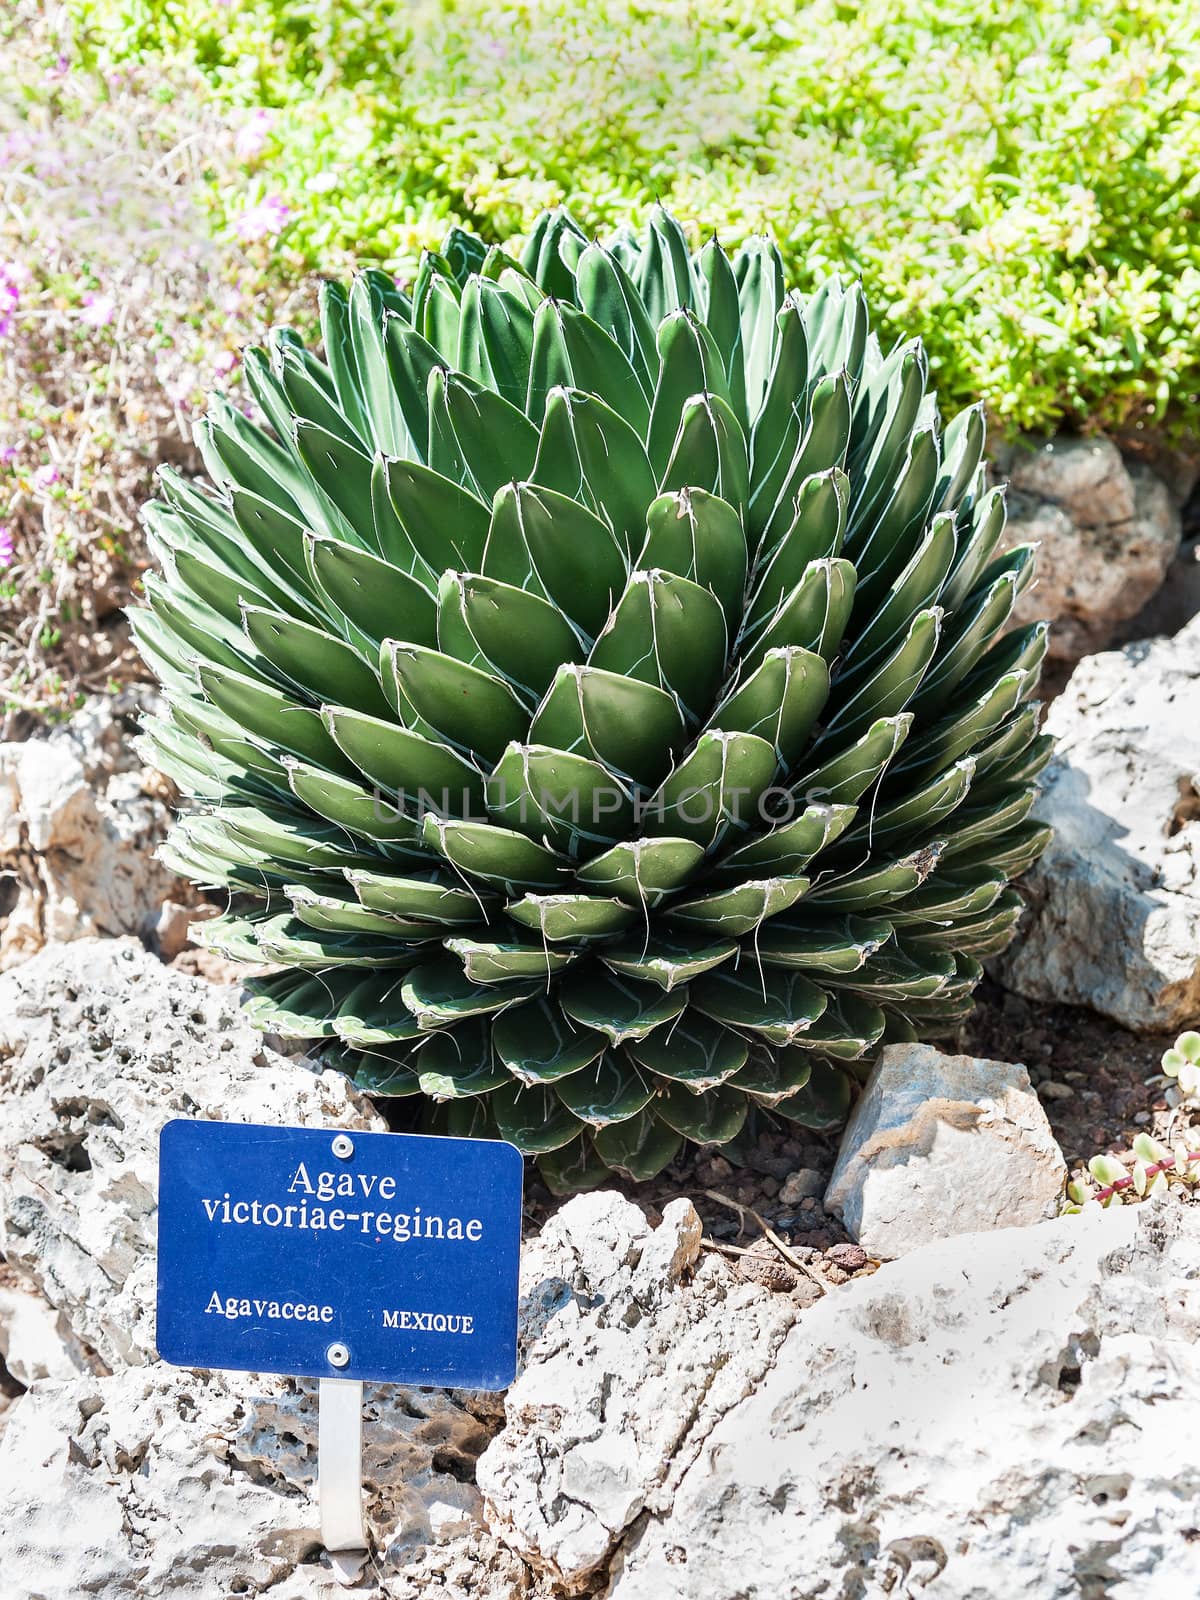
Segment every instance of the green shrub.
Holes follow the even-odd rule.
[[[279,193],[291,209],[286,240],[310,266],[329,271],[345,253],[412,268],[417,250],[440,239],[447,218],[466,222],[489,239],[523,238],[542,207],[566,200],[587,228],[642,221],[657,198],[686,220],[694,244],[712,229],[731,247],[763,227],[779,241],[791,278],[809,289],[833,268],[861,275],[885,336],[922,335],[942,393],[958,404],[982,396],[994,417],[1012,426],[1125,422],[1145,414],[1196,416],[1200,386],[1195,329],[1200,318],[1200,17],[1190,0],[909,0],[813,0],[810,4],[608,0],[583,8],[558,0],[444,0],[439,4],[184,0],[74,0],[94,60],[106,68],[132,55],[155,64],[165,87],[198,70],[235,120],[263,107],[275,111],[269,141],[246,175],[252,193]]]
[[[687,1140],[728,1142],[756,1105],[817,1128],[837,1125],[849,1101],[848,1078],[882,1040],[945,1036],[964,1019],[984,958],[1009,942],[1022,902],[1005,884],[1038,856],[1049,830],[1027,819],[1048,747],[1030,704],[1046,642],[1043,624],[998,636],[1033,568],[1029,545],[1002,552],[1003,493],[986,487],[980,407],[942,423],[919,341],[880,351],[860,288],[829,281],[808,300],[787,294],[779,252],[758,238],[731,260],[713,243],[693,256],[673,219],[657,210],[646,235],[592,245],[563,212],[542,216],[518,264],[459,230],[421,266],[410,298],[376,269],[322,295],[324,364],[287,328],[246,356],[246,377],[270,429],[217,395],[198,433],[211,487],[168,474],[146,518],[163,577],[150,576],[134,629],[171,705],[147,735],[152,760],[204,805],[178,825],[168,858],[185,875],[232,890],[236,903],[203,937],[229,956],[283,969],[254,983],[256,1020],[288,1035],[329,1041],[333,1058],[375,1092],[435,1101],[435,1129],[502,1134],[534,1155],[556,1189],[655,1174]]]

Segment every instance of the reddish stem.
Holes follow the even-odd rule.
[[[1128,1175],[1099,1190],[1091,1198],[1101,1202],[1105,1201],[1118,1191],[1131,1187],[1134,1181],[1132,1175]],[[1179,1164],[1174,1157],[1146,1167],[1146,1179],[1151,1180],[1162,1172],[1175,1169]],[[1188,1152],[1184,1158],[1184,1165],[1200,1161],[1200,1150]]]

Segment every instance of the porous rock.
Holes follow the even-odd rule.
[[[12,967],[48,944],[92,936],[146,933],[165,899],[195,900],[194,892],[156,859],[154,852],[171,822],[160,775],[143,766],[129,747],[133,705],[98,697],[67,724],[44,737],[0,744],[0,886],[6,890],[0,905],[0,968]]]
[[[611,1567],[605,1600],[773,1600],[779,1596],[936,1596],[938,1600],[989,1600],[1001,1594],[1123,1600],[1152,1587],[1192,1592],[1198,1571],[1196,1521],[1200,1476],[1193,1440],[1200,1418],[1200,1217],[1196,1208],[1151,1205],[942,1240],[828,1294],[794,1324],[756,1388],[715,1423],[678,1478],[668,1510],[643,1516],[624,1541]]]
[[[175,1116],[380,1129],[384,1124],[340,1073],[318,1074],[308,1063],[276,1056],[238,1010],[236,994],[166,969],[134,940],[84,940],[48,949],[0,978],[0,1099],[6,1134],[0,1150],[0,1251],[70,1322],[75,1333],[108,1368],[152,1360],[158,1135],[164,1123]]]
[[[0,1288],[0,1361],[16,1383],[26,1387],[43,1378],[61,1379],[74,1376],[78,1371],[91,1371],[91,1363],[73,1335],[64,1316],[51,1308],[40,1295],[19,1283],[5,1283]]]
[[[893,1259],[933,1240],[992,1227],[1035,1223],[1054,1209],[1066,1179],[1066,1165],[1024,1066],[942,1052],[927,1044],[896,1044],[881,1050],[845,1131],[825,1199],[826,1208],[841,1217],[849,1233],[875,1258]]]
[[[1010,482],[1007,545],[1033,541],[1039,545],[1037,579],[1018,602],[1013,621],[1024,624],[1045,618],[1051,620],[1050,657],[1069,663],[1106,646],[1121,623],[1137,614],[1161,585],[1181,540],[1180,512],[1162,479],[1145,463],[1123,458],[1115,443],[1103,436],[1080,438],[1058,436],[1048,441],[1027,440],[999,453],[998,465]]]
[[[642,1516],[667,1513],[679,1481],[721,1415],[744,1400],[766,1373],[799,1308],[788,1298],[738,1280],[715,1255],[700,1256],[700,1222],[689,1200],[673,1201],[653,1231],[638,1208],[614,1192],[577,1197],[555,1215],[525,1253],[521,1318],[527,1365],[506,1397],[506,1425],[478,1462],[477,1478],[492,1529],[535,1569],[569,1591],[584,1588],[603,1571],[628,1529]]]
[[[1045,727],[1059,741],[1032,816],[1053,825],[1055,835],[1037,865],[1020,882],[1027,906],[1017,941],[994,965],[1003,985],[1029,998],[1088,1006],[1134,1031],[1175,1032],[1200,1018],[1200,618],[1172,638],[1137,643],[1084,660],[1049,711]]]
[[[322,1560],[316,1482],[316,1385],[274,1377],[177,1371],[156,1365],[127,1368],[108,1376],[38,1383],[16,1404],[0,1447],[0,1564],[6,1594],[63,1600],[91,1594],[105,1600],[269,1594],[282,1600],[310,1600],[344,1593]],[[374,1555],[360,1592],[406,1600],[435,1593],[512,1600],[526,1592],[521,1566],[479,1527],[475,1515],[476,1491],[459,1479],[488,1435],[480,1423],[447,1397],[368,1387],[364,1409],[364,1504]],[[433,1525],[454,1518],[454,1537],[438,1542]]]

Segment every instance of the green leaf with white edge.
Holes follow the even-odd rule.
[[[730,1086],[763,1107],[774,1108],[806,1086],[812,1073],[813,1057],[795,1046],[776,1051],[755,1051],[747,1063],[730,1081]]]
[[[475,1019],[461,1025],[428,1035],[415,1049],[412,1059],[422,1093],[434,1101],[464,1099],[486,1094],[503,1087],[511,1081],[505,1068],[494,1056],[489,1030]]]
[[[624,592],[588,656],[588,666],[647,683],[677,696],[695,721],[704,719],[712,704],[725,669],[728,640],[724,614],[713,594],[684,578],[662,571],[633,571]]]
[[[717,496],[743,515],[749,498],[749,467],[746,440],[740,424],[727,402],[715,393],[701,393],[693,396],[685,403],[667,464],[659,479],[659,491],[664,494],[675,493],[686,488],[702,490]]]
[[[647,534],[635,565],[644,571],[659,570],[676,574],[713,593],[722,607],[731,634],[740,621],[747,569],[747,550],[745,536],[737,509],[726,501],[699,488],[685,487],[673,494],[658,496],[647,509]]]
[[[449,820],[428,813],[423,820],[424,839],[460,872],[512,895],[535,889],[555,889],[569,883],[570,864],[566,859],[517,831],[485,823]]]
[[[354,648],[321,629],[249,604],[243,607],[243,625],[247,636],[258,651],[302,693],[324,701],[376,715],[389,716],[391,710],[378,678]]]
[[[943,869],[935,872],[921,888],[904,896],[896,905],[888,908],[888,919],[898,928],[935,926],[959,917],[967,918],[984,913],[995,904],[1005,889],[1006,879],[1002,873],[983,868],[960,872]]]
[[[308,972],[286,971],[251,980],[247,986],[253,996],[244,1009],[253,1026],[294,1039],[328,1038],[334,1035],[334,1017],[347,991],[357,981],[352,973],[313,974]]]
[[[745,1122],[749,1107],[746,1096],[726,1087],[718,1088],[706,1094],[697,1094],[683,1085],[672,1085],[660,1091],[654,1098],[654,1111],[661,1120],[685,1138],[701,1145],[723,1145],[737,1136]]]
[[[296,917],[307,926],[331,933],[370,933],[382,938],[407,938],[411,924],[386,913],[368,910],[352,897],[346,894],[324,893],[299,885],[287,887],[286,892]]]
[[[414,563],[436,575],[451,566],[464,571],[477,571],[486,541],[490,519],[489,506],[468,490],[416,461],[390,460],[385,463],[387,488],[392,510],[410,546]],[[397,566],[407,569],[408,564],[402,559],[403,552],[384,549],[383,554]]]
[[[529,741],[591,758],[644,787],[654,787],[668,772],[674,752],[682,746],[687,735],[684,720],[674,696],[651,684],[587,666],[563,664],[529,726]]]
[[[839,557],[844,539],[849,484],[844,474],[835,468],[811,476],[801,484],[790,525],[775,545],[761,554],[752,574],[750,599],[745,607],[748,631],[765,623],[801,579],[812,562]]]
[[[447,747],[388,721],[349,710],[326,707],[323,716],[324,724],[341,751],[364,776],[390,793],[446,815],[482,814],[484,806],[484,782],[479,770]]]
[[[883,918],[831,917],[806,918],[800,916],[777,918],[755,941],[755,950],[760,959],[769,964],[803,970],[844,974],[856,972],[893,934],[892,924]]]
[[[481,499],[489,504],[503,483],[530,476],[539,442],[538,431],[521,410],[494,392],[459,374],[447,374],[441,384],[431,383],[430,396],[431,418],[439,406],[443,406],[471,481]]]
[[[849,1110],[851,1094],[850,1079],[839,1069],[815,1056],[808,1082],[802,1090],[778,1104],[776,1112],[793,1123],[818,1131],[835,1130],[843,1125]]]
[[[829,664],[837,656],[851,614],[856,572],[848,561],[838,558],[810,562],[801,578],[760,626],[740,645],[743,672],[755,669],[770,650],[798,645],[819,655]]]
[[[935,842],[902,858],[867,866],[823,880],[816,880],[809,892],[809,900],[822,910],[866,911],[879,907],[890,908],[890,903],[905,896],[921,886],[937,866],[941,849],[940,841]]]
[[[593,848],[629,835],[634,809],[632,793],[603,764],[537,744],[512,744],[505,752],[487,780],[486,795],[489,812],[495,819],[571,857],[591,853]]]
[[[887,1026],[887,1017],[881,1006],[856,994],[845,991],[831,991],[828,996],[829,1004],[812,1026],[794,1040],[792,1048],[796,1050],[813,1051],[830,1059],[855,1064],[855,1071],[861,1065],[864,1075],[866,1070],[864,1058],[884,1036]]]
[[[653,1083],[614,1052],[609,1051],[596,1062],[567,1077],[555,1081],[554,1090],[560,1100],[573,1115],[588,1126],[597,1129],[629,1120],[643,1110],[654,1095]]]
[[[354,838],[347,838],[347,849],[359,849],[358,839],[367,839],[421,856],[422,830],[420,822],[402,812],[392,803],[354,782],[287,757],[283,763],[291,791],[301,803],[323,818],[346,829]]]
[[[580,661],[586,653],[583,643],[561,612],[547,601],[519,589],[479,575],[446,572],[438,587],[438,644],[443,651],[473,665],[493,670],[534,703],[543,695],[563,662]]]
[[[875,724],[878,719],[894,717],[904,710],[918,687],[936,651],[941,621],[941,612],[933,607],[914,616],[902,642],[889,654],[881,658],[864,674],[848,673],[834,684],[830,700],[836,707],[826,724],[822,739],[836,742],[854,737]]]
[[[426,919],[437,925],[473,924],[482,919],[494,903],[470,887],[461,885],[433,871],[403,875],[351,868],[344,873],[364,908],[404,918]]]
[[[656,337],[658,369],[652,407],[646,424],[641,425],[651,466],[659,477],[665,475],[686,403],[697,395],[714,394],[728,400],[725,367],[718,347],[707,329],[689,310],[675,310],[658,325]]]
[[[885,842],[934,828],[947,839],[947,858],[950,853],[949,846],[964,813],[959,813],[954,822],[942,828],[939,824],[959,807],[970,791],[975,770],[974,760],[966,756],[902,799],[878,806],[841,840],[838,855],[877,847]]]
[[[736,938],[752,934],[770,919],[789,909],[802,899],[809,885],[808,878],[792,876],[746,881],[736,886],[672,902],[666,913],[672,927],[682,925],[686,928],[711,930],[715,935]]]
[[[552,950],[543,943],[520,942],[512,938],[490,940],[478,937],[459,936],[446,938],[443,942],[446,948],[461,960],[468,978],[474,983],[504,982],[534,977],[547,978],[565,969],[576,957],[576,952]]]
[[[625,1047],[626,1053],[639,1065],[656,1076],[685,1086],[697,1094],[716,1088],[740,1070],[748,1059],[749,1047],[744,1037],[700,1013],[690,1011],[669,1027],[662,1027],[640,1039],[630,1040]]]
[[[412,959],[411,948],[406,944],[369,935],[330,933],[307,927],[296,919],[288,917],[270,918],[258,930],[259,959],[299,968],[308,967],[322,970],[339,966],[408,966]]]
[[[909,999],[931,999],[943,991],[955,974],[955,958],[947,953],[930,949],[909,951],[890,944],[871,955],[861,968],[849,973],[826,972],[822,981],[833,987],[844,986],[877,1000],[898,1001]]]
[[[785,768],[793,766],[801,757],[829,694],[829,670],[822,656],[800,647],[769,649],[758,668],[743,679],[717,707],[710,718],[710,727],[729,732],[747,732],[763,738],[774,747],[779,764]]]
[[[437,636],[437,606],[433,594],[420,582],[383,559],[333,539],[311,535],[306,546],[313,582],[326,605],[328,615],[360,649],[372,642],[376,647],[385,639],[397,639],[419,645],[434,646]]]
[[[263,741],[269,749],[274,747],[331,772],[349,777],[356,776],[355,765],[331,738],[320,713],[295,698],[245,675],[212,665],[200,664],[197,668],[197,678],[206,698],[238,727]]]
[[[592,889],[607,891],[631,905],[654,909],[694,875],[705,859],[703,847],[691,840],[664,836],[619,843],[583,864],[576,872],[576,880]]]
[[[700,977],[690,988],[690,1002],[707,1015],[729,1027],[749,1030],[777,1045],[789,1045],[822,1015],[828,1004],[828,998],[824,990],[801,975],[776,968],[756,968],[749,954],[747,960],[737,972],[724,969]]]
[[[561,1149],[578,1138],[583,1128],[581,1121],[570,1112],[553,1089],[542,1087],[524,1087],[510,1083],[496,1089],[489,1097],[489,1104],[501,1136],[526,1155],[540,1155]]]
[[[533,483],[513,483],[503,486],[496,495],[481,569],[484,575],[541,596],[560,608],[570,621],[593,639],[602,629],[628,578],[627,557],[608,524],[574,499]]]
[[[742,882],[745,877],[787,876],[799,874],[815,856],[837,839],[858,813],[853,805],[827,805],[818,803],[807,806],[796,815],[741,845],[713,865],[709,874],[711,881],[718,884]]]
[[[639,918],[636,910],[618,899],[580,894],[543,895],[530,893],[505,905],[505,913],[514,921],[537,932],[546,940],[556,942],[601,938],[624,931]]]
[[[658,489],[641,439],[628,423],[599,398],[558,386],[549,391],[536,460],[530,473],[517,474],[587,505],[610,526],[627,558],[642,538],[646,508]]]
[[[610,1182],[614,1175],[595,1151],[589,1139],[582,1138],[560,1149],[538,1158],[538,1172],[553,1195],[569,1195],[588,1191]]]
[[[647,803],[643,822],[648,834],[687,838],[710,850],[731,831],[744,834],[759,821],[758,804],[777,775],[778,765],[772,745],[752,734],[709,731],[702,734],[686,758],[674,770]]]
[[[411,1041],[423,1035],[416,1020],[402,998],[403,977],[388,972],[364,976],[355,973],[347,974],[353,982],[340,1002],[333,1024],[337,1036],[350,1045],[368,1046]]]
[[[543,995],[505,1010],[493,1023],[493,1042],[497,1054],[511,1074],[523,1084],[549,1084],[574,1073],[597,1059],[606,1048],[608,1042],[604,1035],[591,1029],[578,1027],[564,1014],[556,1001]]]
[[[528,727],[528,714],[521,702],[503,680],[436,650],[389,640],[383,656],[403,699],[421,719],[467,755],[475,755],[490,764],[498,759],[509,742],[522,738]]]
[[[688,991],[665,991],[657,985],[642,983],[618,975],[596,963],[577,964],[564,975],[558,990],[559,1003],[567,1016],[582,1026],[602,1034],[614,1045],[643,1037],[680,1015],[688,1003]]]
[[[315,531],[337,534],[347,531],[354,542],[367,550],[375,548],[374,525],[370,493],[372,458],[361,447],[341,438],[322,426],[297,418],[292,428],[296,452],[321,492],[340,514],[340,521],[333,521],[325,514],[316,522]]]
[[[620,975],[656,984],[668,991],[687,983],[693,978],[722,965],[738,951],[735,941],[704,936],[666,938],[648,935],[644,937],[635,936],[602,947],[597,953],[607,966]]]
[[[646,1181],[662,1171],[675,1157],[683,1146],[682,1137],[660,1121],[652,1108],[647,1108],[632,1118],[597,1129],[592,1136],[597,1155],[617,1174],[634,1183]]]
[[[461,963],[448,954],[414,968],[408,973],[402,988],[402,999],[424,1032],[444,1028],[461,1020],[493,1013],[532,996],[540,985],[538,980],[526,980],[505,984],[478,985],[470,982]]]

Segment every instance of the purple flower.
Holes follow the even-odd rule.
[[[0,568],[6,568],[11,565],[15,555],[14,537],[10,529],[4,526],[0,526]]]
[[[43,491],[47,491],[60,481],[60,475],[57,468],[52,464],[47,464],[38,468],[33,475],[33,483],[36,488]]]
[[[13,325],[13,315],[20,300],[20,285],[27,275],[14,264],[0,262],[0,337],[6,337],[11,333]]]
[[[271,111],[260,107],[253,111],[236,135],[234,148],[238,159],[248,162],[258,157],[265,147],[273,127],[276,115]]]
[[[82,297],[82,306],[81,319],[88,327],[99,328],[112,323],[116,309],[116,303],[113,296],[104,292],[85,291]]]
[[[274,237],[282,231],[292,210],[279,195],[271,195],[242,211],[235,221],[235,230],[239,238],[248,242]]]

